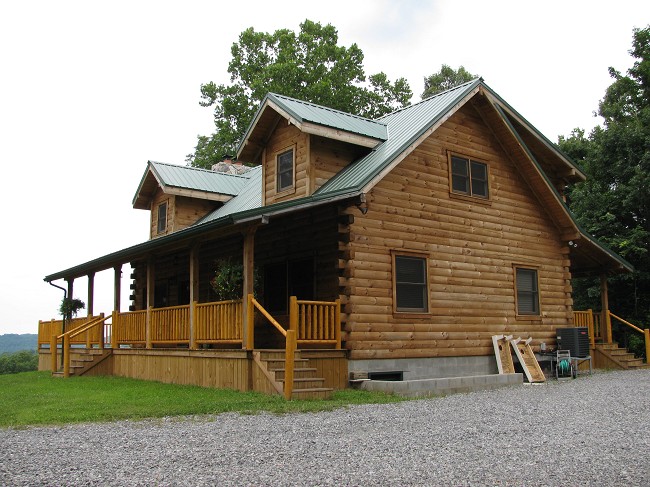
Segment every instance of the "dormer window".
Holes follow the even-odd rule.
[[[292,148],[277,155],[277,192],[280,193],[292,189],[294,186],[294,150]]]
[[[159,234],[164,233],[167,229],[167,202],[159,204],[158,209],[157,232]]]

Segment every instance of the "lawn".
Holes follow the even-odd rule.
[[[272,396],[256,393],[169,384],[110,376],[100,377],[76,377],[68,379],[52,378],[49,372],[26,372],[17,374],[0,375],[0,427],[20,427],[30,425],[50,425],[83,422],[96,422],[171,416],[213,414],[232,412],[252,414],[264,411],[276,413],[310,412],[330,410],[355,404],[396,402],[405,399],[392,395],[354,390],[336,391],[330,400],[301,400],[285,401],[281,396]]]

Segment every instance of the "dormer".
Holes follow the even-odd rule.
[[[309,196],[336,174],[356,160],[366,155],[388,138],[387,126],[383,123],[279,95],[271,93],[266,96],[240,144],[237,155],[239,160],[245,160],[262,166],[262,204],[267,205],[281,201]]]
[[[216,164],[214,171],[149,161],[133,200],[133,208],[150,210],[150,239],[157,238],[183,229],[193,224],[237,195],[248,181],[248,177],[237,173],[246,170],[227,163]]]

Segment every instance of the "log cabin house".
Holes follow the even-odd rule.
[[[57,344],[64,349],[66,374],[75,370],[73,344],[88,344],[96,356],[77,359],[77,373],[108,374],[217,387],[289,393],[287,397],[310,397],[348,386],[349,375],[405,379],[469,376],[497,373],[491,335],[506,334],[532,338],[533,349],[554,345],[557,328],[572,326],[586,316],[573,314],[571,276],[602,275],[603,310],[608,310],[606,275],[631,271],[631,266],[582,230],[566,206],[563,191],[568,184],[585,179],[584,172],[479,78],[375,120],[371,120],[271,93],[263,100],[237,151],[236,158],[254,167],[248,168],[226,161],[211,171],[149,161],[132,202],[134,208],[150,211],[151,240],[44,277],[47,283],[64,279],[71,297],[75,278],[88,276],[88,318],[75,320],[62,335],[60,321],[39,322],[41,369],[58,369]],[[242,299],[218,302],[210,284],[217,260],[227,258],[244,265]],[[95,272],[115,269],[115,310],[110,314],[93,316],[92,289]],[[129,312],[121,311],[119,275],[127,262],[133,267]]]

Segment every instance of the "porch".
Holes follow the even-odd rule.
[[[290,299],[288,324],[284,326],[262,307],[251,294],[246,299],[204,303],[127,312],[117,312],[75,319],[64,327],[61,320],[40,321],[38,334],[39,370],[51,370],[56,375],[63,377],[74,375],[115,375],[150,380],[283,394],[286,399],[328,397],[332,390],[343,389],[347,384],[347,360],[345,351],[341,349],[340,303],[319,301]],[[276,343],[277,347],[270,349],[255,347],[256,342]]]

